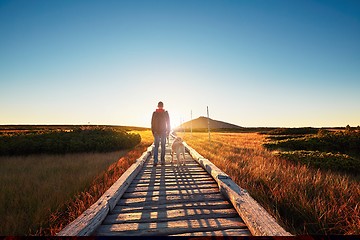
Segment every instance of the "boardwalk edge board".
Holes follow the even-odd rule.
[[[154,147],[153,143],[142,155],[141,157],[137,159],[135,163],[130,166],[122,175],[92,206],[82,213],[79,217],[69,224],[56,235],[59,236],[88,236],[92,234],[95,230],[102,222],[110,211],[115,208],[116,204],[125,192],[130,185],[132,181],[141,170],[145,162],[152,152]]]
[[[291,236],[291,234],[283,229],[269,213],[255,200],[254,200],[246,190],[241,188],[225,173],[217,167],[207,159],[202,156],[192,148],[184,142],[185,147],[188,152],[215,180],[218,184],[220,191],[225,197],[229,199],[240,216],[246,224],[251,232],[253,236]]]

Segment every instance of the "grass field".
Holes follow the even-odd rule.
[[[150,131],[133,131],[140,134],[143,140],[134,149],[104,153],[81,153],[57,155],[48,155],[44,154],[23,156],[0,156],[0,217],[1,221],[0,228],[0,235],[14,235],[18,236],[31,235],[53,235],[74,219],[95,202],[145,150],[152,142],[152,136]]]
[[[360,209],[359,202],[360,196],[359,177],[352,175],[321,170],[299,163],[295,162],[274,154],[262,146],[266,141],[266,135],[254,133],[212,133],[210,145],[207,133],[178,133],[191,146],[225,172],[231,176],[233,180],[243,188],[247,189],[252,196],[273,215],[284,228],[294,234],[360,234]],[[83,153],[56,155],[39,155],[0,157],[0,235],[54,235],[91,205],[125,172],[153,141],[151,131],[135,130],[141,137],[141,143],[131,150],[102,153]]]
[[[202,155],[210,160],[217,166],[229,175],[240,186],[248,190],[251,195],[266,209],[271,213],[284,228],[294,234],[360,234],[360,210],[359,201],[360,197],[359,178],[354,176],[315,169],[302,164],[289,161],[276,155],[265,149],[262,145],[266,140],[266,136],[255,133],[211,133],[211,145],[209,142],[207,133],[179,133],[177,134],[183,137],[187,143]]]

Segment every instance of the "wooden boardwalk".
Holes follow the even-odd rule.
[[[61,231],[58,236],[81,235],[110,236],[239,236],[262,235],[289,235],[255,202],[252,198],[248,201],[246,191],[235,185],[229,177],[210,162],[202,157],[187,145],[186,166],[177,166],[177,162],[171,164],[170,143],[167,147],[165,165],[153,166],[152,147],[123,175],[103,197],[76,220]],[[243,215],[246,221],[241,218],[240,210]],[[236,196],[243,195],[241,200]],[[222,186],[218,181],[225,182]],[[251,204],[248,208],[246,204]],[[255,218],[264,218],[259,220]]]

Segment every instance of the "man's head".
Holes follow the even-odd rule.
[[[162,109],[163,107],[163,102],[160,101],[158,104],[158,108]]]

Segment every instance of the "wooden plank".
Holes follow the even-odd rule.
[[[155,185],[157,186],[153,185],[146,184],[148,185],[139,186],[135,185],[135,186],[130,185],[130,187],[126,190],[129,192],[134,192],[153,191],[173,190],[189,190],[197,188],[200,189],[214,188],[218,188],[218,185],[215,183],[211,183],[209,184],[179,184]]]
[[[153,181],[159,180],[170,179],[176,179],[191,180],[196,178],[200,178],[209,177],[209,175],[207,174],[186,174],[181,175],[166,175],[168,176],[162,175],[157,175],[159,176],[153,175],[143,175],[139,176],[134,179],[135,181],[138,180],[144,180],[149,179]]]
[[[160,179],[173,177],[171,178],[186,178],[201,177],[208,176],[208,173],[204,172],[200,172],[202,173],[166,173],[148,174],[144,174],[138,175],[136,179],[145,178],[153,178]]]
[[[208,176],[208,174],[204,172],[205,173],[198,173],[190,174],[192,173],[182,174],[146,174],[140,175],[135,178],[135,180],[146,179],[152,179],[156,178],[156,180],[160,179],[177,178],[182,178],[189,179],[196,178],[200,178]]]
[[[163,222],[141,223],[127,223],[107,225],[102,225],[96,230],[96,235],[101,236],[160,236],[193,232],[206,231],[214,231],[237,228],[242,229],[246,228],[246,225],[242,222],[240,218],[210,218],[208,219],[188,220],[184,220]]]
[[[179,236],[180,237],[190,236],[199,237],[221,236],[236,236],[234,237],[241,236],[251,236],[251,234],[249,230],[245,228],[243,229],[239,228],[241,229],[228,229],[215,231],[199,232],[194,232],[186,233],[171,235],[169,236],[175,237]]]
[[[129,198],[150,197],[159,196],[164,196],[164,195],[168,196],[179,195],[183,196],[187,195],[200,194],[205,194],[220,193],[219,188],[211,188],[203,189],[193,188],[195,189],[191,189],[171,190],[165,190],[155,191],[135,192],[127,192],[122,196],[124,199]]]
[[[120,199],[118,203],[118,205],[130,205],[134,206],[142,205],[140,206],[149,205],[153,205],[157,204],[159,205],[171,203],[177,203],[202,201],[218,200],[222,200],[224,199],[223,195],[219,194],[197,194],[181,196],[177,195],[178,196],[164,196],[146,197],[136,198]]]
[[[199,164],[192,159],[191,161],[187,161],[185,164],[185,166],[177,166],[177,163],[174,164],[166,162],[165,165],[158,164],[155,168],[155,166],[153,166],[153,162],[149,161],[145,167],[144,165],[144,171],[149,170],[154,170],[152,169],[161,170],[176,169],[183,170],[181,169],[195,168],[199,167]]]
[[[189,186],[193,185],[212,184],[217,184],[215,180],[210,177],[208,178],[203,178],[206,180],[196,180],[198,181],[193,180],[189,181],[185,180],[180,180],[166,181],[166,185],[162,184],[164,183],[164,181],[152,182],[150,184],[150,181],[142,182],[138,182],[134,181],[130,184],[129,188],[132,187],[144,187],[149,186],[153,187],[162,186],[175,186],[180,185]]]
[[[154,210],[158,210],[179,209],[184,209],[182,208],[190,209],[194,208],[196,209],[200,208],[213,209],[218,209],[234,207],[227,201],[225,200],[212,200],[214,201],[198,202],[190,202],[176,203],[172,203],[160,205],[145,205],[147,206],[139,205],[141,206],[118,205],[111,211],[112,215],[114,213],[121,213],[141,211]]]
[[[155,171],[161,172],[172,172],[176,171],[181,172],[185,171],[189,172],[202,171],[200,172],[205,171],[199,164],[195,164],[197,165],[187,166],[185,167],[187,168],[179,168],[175,166],[162,168],[154,167],[144,167],[140,173],[147,173]]]
[[[169,178],[182,179],[180,178],[187,179],[197,178],[206,177],[210,175],[206,173],[193,174],[190,173],[186,174],[156,174],[158,175],[152,174],[147,174],[139,175],[136,179],[136,180],[141,179],[167,179]]]
[[[145,171],[153,169],[160,169],[164,170],[173,169],[177,169],[181,170],[182,169],[186,169],[190,168],[190,169],[194,168],[198,168],[200,166],[198,162],[194,161],[194,159],[190,158],[185,161],[185,167],[184,165],[180,166],[178,166],[177,162],[173,163],[170,163],[171,160],[167,159],[164,165],[158,163],[158,164],[155,168],[153,161],[151,160],[147,161],[147,163],[144,167],[143,170]]]
[[[166,181],[166,185],[163,185],[163,182],[159,182],[151,183],[147,182],[139,183],[134,183],[134,182],[130,184],[129,188],[144,187],[167,187],[186,186],[200,186],[206,184],[218,184],[214,181],[215,180],[211,178],[207,180],[197,181],[186,182],[182,180],[170,181]]]
[[[132,183],[136,184],[141,183],[154,184],[159,183],[163,184],[171,182],[191,183],[195,183],[199,181],[203,181],[206,180],[206,181],[210,180],[214,181],[215,180],[211,177],[209,176],[207,177],[199,177],[188,179],[189,178],[177,179],[173,178],[165,179],[166,178],[160,179],[134,179]]]
[[[168,180],[180,180],[187,181],[196,180],[200,178],[208,178],[209,180],[209,175],[207,174],[204,174],[200,175],[186,175],[180,176],[182,175],[174,176],[170,176],[172,175],[166,176],[156,176],[158,177],[152,176],[140,176],[135,179],[135,181],[140,180],[151,180],[152,182]]]
[[[234,208],[220,209],[209,209],[201,208],[197,209],[191,208],[189,209],[183,209],[161,210],[143,210],[139,212],[111,214],[106,217],[102,224],[104,225],[135,222],[140,223],[159,222],[179,220],[189,220],[213,218],[222,218],[239,217],[237,213]]]

